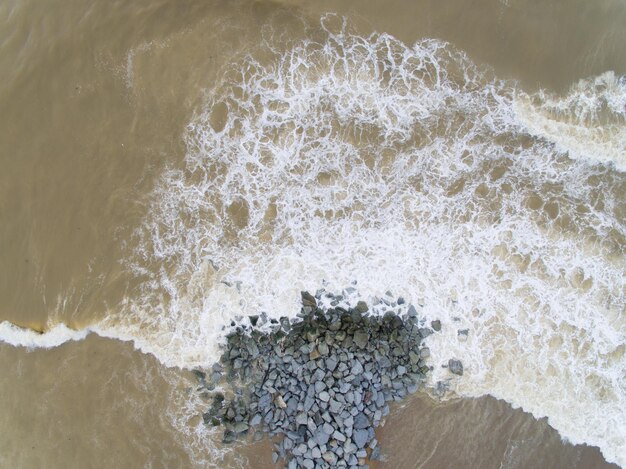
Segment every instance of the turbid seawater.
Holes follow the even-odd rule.
[[[432,372],[426,390],[395,406],[379,437],[386,459],[379,467],[626,467],[626,28],[626,5],[622,0],[530,2],[526,0],[434,1],[150,1],[6,0],[0,4],[0,388],[0,465],[4,467],[272,467],[270,442],[223,447],[220,432],[206,427],[199,416],[205,405],[189,370],[209,366],[219,357],[224,325],[239,317],[264,311],[273,317],[296,315],[302,290],[355,288],[354,298],[370,302],[389,291],[415,305],[424,321],[442,320],[442,332],[426,338]],[[444,367],[450,358],[461,357],[466,372],[459,378]]]

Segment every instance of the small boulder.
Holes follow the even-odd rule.
[[[450,359],[448,363],[449,370],[454,374],[461,376],[463,375],[463,366],[461,361],[456,359]]]

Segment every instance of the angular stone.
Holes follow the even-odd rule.
[[[302,302],[303,306],[309,306],[313,308],[317,308],[317,302],[314,296],[313,296],[308,292],[306,291],[302,291],[301,294]]]
[[[333,426],[328,423],[324,423],[322,427],[324,432],[328,434],[328,435],[332,435],[334,432],[335,431]]]
[[[353,432],[352,438],[358,449],[364,448],[369,438],[369,434],[368,430],[364,429],[358,429]]]
[[[300,444],[293,449],[292,453],[297,456],[302,456],[306,452],[308,448],[307,447],[303,442],[302,444]]]
[[[363,368],[360,362],[359,361],[355,361],[351,369],[351,371],[350,373],[355,376],[360,374],[363,373]]]
[[[325,461],[333,467],[336,463],[337,461],[337,457],[333,452],[327,451],[322,456],[324,460]]]
[[[281,409],[286,409],[287,407],[287,405],[281,395],[277,395],[275,399],[275,404]]]
[[[325,444],[329,442],[330,435],[327,433],[322,429],[318,429],[314,434],[313,439],[318,446],[326,445]]]
[[[369,340],[369,337],[366,331],[358,331],[356,332],[355,332],[353,341],[358,347],[363,348],[366,346]]]
[[[431,322],[431,326],[433,330],[439,332],[441,329],[441,321],[439,320],[435,320]]]
[[[318,346],[318,351],[321,356],[327,356],[329,353],[329,349],[328,345],[324,342],[320,342]]]
[[[366,415],[362,413],[358,413],[354,418],[354,428],[357,429],[365,429],[369,427],[370,425],[369,421]]]
[[[260,414],[256,414],[251,418],[250,423],[251,426],[255,426],[260,424],[262,420],[262,416]]]
[[[463,375],[463,367],[462,362],[456,359],[450,359],[448,363],[449,369],[453,374],[459,375]]]
[[[336,369],[338,362],[336,358],[333,358],[332,356],[328,358],[325,360],[326,367],[331,373]]]
[[[333,399],[332,398],[329,402],[329,408],[331,412],[336,414],[337,413],[341,411],[342,406],[340,403]]]
[[[324,402],[328,402],[330,400],[330,396],[327,391],[323,391],[318,394],[318,398],[322,401]]]

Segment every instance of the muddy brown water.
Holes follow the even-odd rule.
[[[517,79],[528,92],[541,88],[562,92],[577,80],[612,70],[618,75],[626,74],[626,4],[620,0],[586,1],[479,0],[442,2],[425,0],[359,1],[181,1],[5,0],[0,5],[0,320],[42,332],[60,323],[79,330],[120,312],[128,298],[138,294],[146,273],[131,272],[123,261],[137,246],[136,231],[151,210],[147,201],[164,169],[179,166],[186,152],[183,136],[187,125],[203,103],[204,94],[228,66],[253,53],[262,62],[264,52],[259,46],[265,36],[281,34],[292,40],[313,34],[323,12],[334,12],[346,17],[357,33],[386,32],[408,44],[425,37],[450,41],[479,64],[489,64],[498,76]],[[0,346],[0,466],[5,467],[271,467],[271,444],[266,441],[220,453],[218,438],[198,431],[201,402],[191,399],[195,387],[189,371],[162,365],[155,356],[135,350],[132,343],[90,335],[85,339],[48,349]],[[547,423],[492,397],[436,402],[419,394],[396,406],[378,434],[386,460],[371,467],[390,468],[597,468],[610,467],[597,448],[568,444]],[[249,217],[246,206],[231,205],[233,239]],[[615,234],[613,259],[623,262],[624,240]],[[622,196],[625,186],[618,175],[609,174]],[[208,439],[218,451],[202,453],[203,439]],[[155,272],[164,267],[156,260],[144,264]],[[620,216],[623,206],[607,208]]]

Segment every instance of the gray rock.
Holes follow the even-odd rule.
[[[358,449],[364,448],[369,438],[369,434],[368,430],[364,429],[358,429],[353,432],[352,438]]]
[[[324,391],[323,391],[318,394],[318,398],[322,401],[324,402],[328,402],[330,400],[330,396],[328,392]]]
[[[262,416],[260,414],[256,414],[251,418],[250,423],[251,426],[255,426],[260,424],[262,420]]]
[[[419,333],[423,339],[429,336],[433,333],[432,329],[428,328],[419,328]]]
[[[427,347],[425,347],[420,350],[420,358],[424,358],[423,359],[430,357],[430,349]]]
[[[363,368],[360,362],[359,361],[355,361],[351,369],[351,371],[350,373],[355,376],[360,374],[363,373]]]
[[[331,436],[322,429],[318,429],[314,434],[313,439],[318,445],[319,446],[325,445],[328,441],[330,437]]]
[[[318,351],[321,356],[327,356],[329,353],[329,346],[324,342],[320,342],[318,346]]]
[[[335,431],[333,426],[328,423],[324,423],[322,427],[323,431],[329,435],[332,435],[334,432]]]
[[[439,332],[441,329],[441,321],[439,320],[435,320],[431,322],[431,326],[433,330]]]
[[[370,425],[368,418],[362,413],[358,413],[354,418],[354,428],[357,429],[365,429],[369,427]]]
[[[463,375],[463,367],[462,362],[456,359],[450,359],[448,363],[449,370],[454,374],[459,375]]]
[[[320,393],[324,391],[326,388],[326,386],[323,381],[319,381],[315,382],[315,389],[316,393]]]
[[[329,408],[332,413],[336,413],[335,414],[340,412],[342,408],[342,406],[340,403],[333,399],[332,398],[329,402]]]
[[[308,449],[306,445],[302,443],[303,444],[300,444],[293,449],[292,453],[297,456],[302,456],[307,450]]]
[[[308,412],[312,407],[314,404],[314,398],[308,395],[307,395],[304,402],[304,407],[303,405],[304,410]]]
[[[336,369],[338,362],[336,358],[332,358],[334,357],[332,356],[328,358],[325,360],[326,367],[331,373]]]

